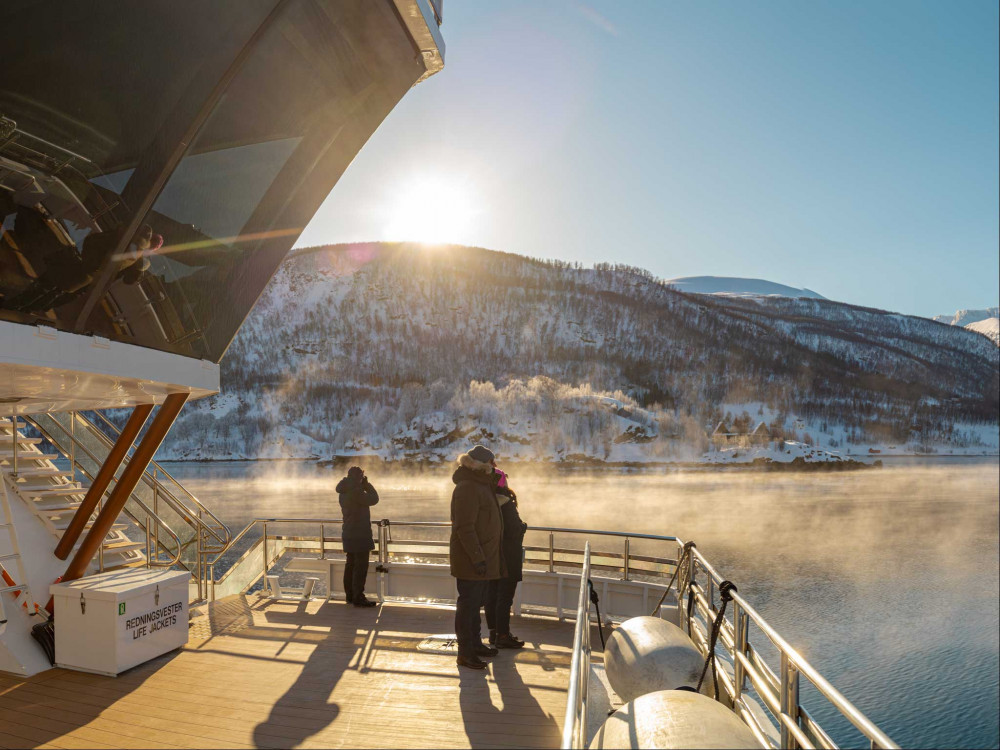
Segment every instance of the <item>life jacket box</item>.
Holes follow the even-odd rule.
[[[188,572],[159,569],[132,568],[89,576],[73,581],[51,585],[50,592],[54,598],[55,654],[56,667],[113,676],[186,644],[188,640]]]

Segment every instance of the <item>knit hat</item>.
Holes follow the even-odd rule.
[[[495,454],[484,446],[480,444],[476,444],[468,453],[469,456],[476,461],[483,463],[488,464],[495,460]]]
[[[360,481],[364,475],[364,472],[362,468],[358,466],[353,466],[348,469],[347,475],[348,477],[357,481]]]

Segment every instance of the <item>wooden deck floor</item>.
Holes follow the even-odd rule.
[[[392,604],[364,611],[338,602],[281,602],[245,597],[234,597],[215,603],[207,615],[192,620],[189,646],[112,679],[58,668],[26,680],[0,673],[0,747],[106,748],[115,747],[184,748],[219,747],[259,748],[396,747],[558,747],[567,689],[572,623],[538,618],[516,618],[511,630],[529,642],[522,651],[501,651],[484,673],[457,668],[453,656],[417,648],[428,635],[453,632],[453,610]]]

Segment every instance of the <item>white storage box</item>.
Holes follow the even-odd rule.
[[[49,588],[54,600],[56,666],[114,676],[164,653],[182,647],[188,641],[188,592],[189,572],[159,569],[133,568],[85,577],[72,582],[55,584]]]

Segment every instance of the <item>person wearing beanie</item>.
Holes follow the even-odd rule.
[[[453,476],[454,488],[451,505],[450,571],[456,582],[458,593],[455,618],[455,627],[458,650],[457,665],[474,669],[484,669],[487,665],[479,657],[496,655],[498,650],[482,643],[480,614],[489,581],[501,578],[506,574],[501,549],[503,526],[496,492],[496,482],[493,471],[494,454],[483,445],[477,445],[458,458],[458,466]]]
[[[526,644],[510,632],[511,611],[517,586],[522,579],[523,557],[523,541],[527,527],[519,515],[517,497],[510,485],[506,474],[494,464],[494,476],[497,482],[496,494],[500,507],[503,529],[501,547],[506,573],[504,577],[488,582],[484,606],[489,630],[489,644],[499,649],[520,649]]]
[[[347,559],[343,581],[347,602],[359,607],[375,607],[377,603],[367,599],[363,593],[369,565],[369,554],[375,548],[371,526],[370,507],[379,502],[379,495],[359,466],[352,466],[345,477],[336,486],[343,517],[342,543]]]

